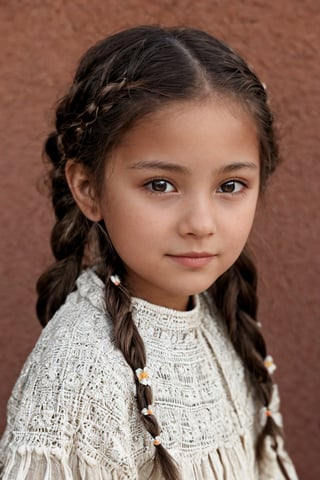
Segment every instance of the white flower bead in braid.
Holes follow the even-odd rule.
[[[146,386],[149,385],[150,387],[151,383],[150,378],[150,373],[148,368],[146,367],[142,368],[144,369],[139,368],[135,370],[136,375],[138,379],[141,384]]]
[[[273,384],[272,388],[272,392],[269,404],[266,406],[262,407],[259,413],[260,424],[262,428],[267,424],[268,417],[272,417],[273,421],[278,427],[282,428],[283,425],[282,416],[279,410],[280,404],[277,385]]]
[[[152,415],[154,414],[152,409],[152,405],[148,405],[148,407],[147,408],[143,408],[141,411],[142,414],[146,416],[148,415]]]
[[[270,355],[268,355],[264,360],[264,364],[270,375],[272,375],[276,369],[277,368],[275,364],[272,356]]]
[[[159,446],[161,444],[161,440],[160,436],[157,436],[153,438],[153,442],[155,446]]]
[[[282,420],[282,416],[280,412],[274,412],[269,408],[271,407],[265,407],[265,406],[261,408],[260,413],[260,424],[263,429],[265,425],[266,425],[268,417],[272,417],[273,420],[278,427],[282,428],[283,425]]]
[[[119,285],[120,287],[121,281],[118,275],[116,274],[114,274],[110,276],[110,280],[114,285],[118,287]]]

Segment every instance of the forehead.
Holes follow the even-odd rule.
[[[144,117],[133,126],[124,136],[115,152],[127,153],[124,157],[126,162],[136,161],[140,156],[142,160],[146,156],[185,163],[209,158],[213,161],[224,161],[229,158],[233,161],[242,159],[236,157],[257,157],[259,148],[259,140],[255,123],[251,114],[239,102],[227,100],[220,98],[211,98],[200,101],[188,101],[171,103]],[[112,157],[118,157],[117,153]]]

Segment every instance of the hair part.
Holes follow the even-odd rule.
[[[163,28],[156,26],[142,26],[120,32],[100,42],[88,50],[81,60],[72,85],[57,107],[55,131],[47,138],[45,150],[51,165],[50,180],[52,201],[56,217],[51,236],[51,245],[55,260],[54,265],[44,272],[37,283],[38,295],[37,311],[41,324],[45,325],[75,287],[76,279],[84,265],[86,251],[90,251],[89,263],[98,265],[98,272],[106,286],[106,307],[114,326],[115,342],[133,371],[146,365],[146,356],[143,341],[132,319],[129,293],[124,284],[118,289],[109,280],[114,271],[126,278],[124,266],[114,250],[105,226],[86,219],[75,203],[66,179],[65,168],[67,160],[71,159],[84,165],[93,178],[97,196],[101,193],[104,170],[110,156],[125,135],[139,120],[173,102],[202,99],[210,95],[237,102],[252,116],[258,132],[260,153],[261,190],[279,162],[278,150],[273,127],[273,118],[269,107],[265,88],[240,56],[224,43],[204,32],[189,28]],[[231,341],[244,363],[262,405],[268,406],[271,398],[272,381],[263,363],[266,352],[266,346],[257,324],[257,289],[255,267],[244,251],[235,264],[217,280],[210,291],[224,319]],[[177,480],[180,472],[164,446],[160,445],[155,448],[155,467],[161,470],[165,479]],[[271,436],[277,451],[277,436],[282,434],[269,417],[257,443],[257,456],[261,455],[266,435]],[[140,410],[152,404],[152,388],[141,385],[135,378],[137,389],[137,403]],[[141,420],[152,437],[158,436],[160,431],[155,415],[141,416]],[[279,457],[279,462],[288,479],[284,465]]]

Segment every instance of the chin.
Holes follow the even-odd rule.
[[[214,284],[215,280],[210,283],[203,286],[195,287],[191,290],[188,291],[190,292],[186,294],[189,296],[191,296],[195,295],[200,294],[206,291]]]

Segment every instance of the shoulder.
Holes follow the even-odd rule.
[[[49,383],[67,386],[70,382],[74,387],[79,383],[94,382],[97,376],[102,375],[111,380],[115,377],[127,377],[131,371],[124,359],[122,354],[115,346],[113,340],[113,329],[112,322],[104,306],[104,291],[102,282],[90,270],[84,272],[79,278],[77,284],[78,288],[67,297],[66,301],[55,314],[43,331],[33,351],[26,362],[25,369],[38,378],[46,378]]]
[[[134,402],[135,386],[130,368],[112,341],[112,323],[102,306],[103,298],[91,282],[90,291],[85,294],[81,288],[70,294],[65,303],[56,313],[42,333],[33,351],[28,358],[14,389],[8,407],[8,426],[22,442],[22,436],[33,432],[38,432],[37,440],[39,444],[50,441],[61,443],[69,442],[72,437],[77,439],[79,445],[89,444],[91,449],[99,449],[101,445],[110,444],[108,437],[120,431],[126,436],[128,420]],[[41,439],[41,432],[47,432]]]

